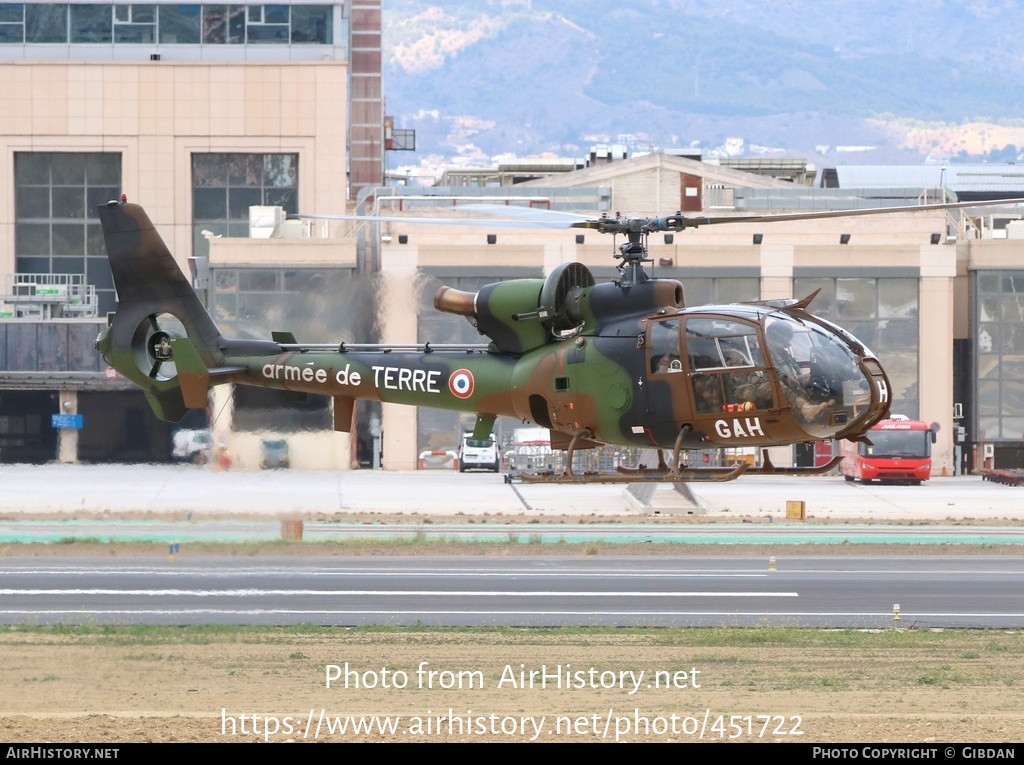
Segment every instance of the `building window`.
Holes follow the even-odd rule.
[[[241,44],[245,42],[245,25],[246,5],[203,5],[203,34],[202,43],[207,44]]]
[[[985,271],[975,275],[977,313],[975,319],[976,409],[975,441],[1009,440],[1024,441],[1024,271]]]
[[[297,5],[275,4],[262,5],[140,4],[102,4],[82,3],[64,4],[0,3],[0,44],[65,44],[69,43],[166,44],[314,44],[333,45],[334,5]]]
[[[683,283],[685,306],[696,306],[760,300],[760,279],[756,277],[672,277]]]
[[[208,305],[219,327],[228,336],[267,338],[276,330],[288,330],[303,343],[374,342],[373,326],[377,312],[374,280],[357,276],[348,268],[269,268],[216,268],[212,270]],[[310,395],[305,402],[296,402],[280,391],[235,386],[233,426],[236,430],[292,432],[303,430],[330,430],[330,397]]]
[[[151,4],[114,5],[114,43],[129,43],[152,44],[156,39],[156,6]]]
[[[285,5],[249,5],[248,10],[248,18],[247,29],[248,41],[252,43],[289,43],[289,7]]]
[[[70,9],[70,43],[111,43],[113,38],[111,25],[112,17],[112,6],[97,4],[71,4]]]
[[[291,6],[291,42],[303,44],[333,44],[332,25],[332,10],[330,6]]]
[[[0,43],[14,43],[21,44],[24,40],[24,6],[20,4],[0,4]]]
[[[209,300],[210,311],[221,330],[230,336],[249,337],[269,337],[275,330],[289,330],[302,342],[334,343],[347,342],[373,342],[376,302],[374,280],[357,278],[349,268],[231,268],[217,267],[212,270]]]
[[[282,154],[198,153],[192,155],[193,199],[193,254],[199,256],[208,254],[207,235],[238,237],[249,237],[249,206],[268,205],[283,207],[286,213],[297,213],[298,154]]]
[[[26,4],[24,8],[25,30],[25,42],[45,44],[54,43],[66,43],[68,39],[68,6],[64,4]]]
[[[114,288],[97,211],[100,205],[119,197],[121,184],[121,155],[116,153],[15,152],[15,245],[16,269],[19,274],[84,274],[86,284],[95,285],[101,314],[114,310],[116,302]]]
[[[201,37],[201,5],[160,5],[159,10],[159,41],[163,44],[199,44]]]

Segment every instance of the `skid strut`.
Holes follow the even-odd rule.
[[[739,463],[731,467],[715,468],[683,468],[680,463],[683,442],[692,429],[690,425],[684,425],[677,436],[672,453],[671,464],[666,463],[664,449],[657,449],[658,465],[652,469],[643,464],[635,468],[619,466],[614,473],[594,471],[588,471],[581,474],[574,473],[572,469],[572,457],[579,439],[591,437],[589,431],[581,431],[574,435],[567,450],[566,466],[561,473],[546,471],[506,476],[506,481],[519,480],[525,483],[572,483],[576,484],[593,483],[624,483],[724,482],[735,479],[748,470],[747,463]]]

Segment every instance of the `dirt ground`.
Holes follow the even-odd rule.
[[[1016,742],[1024,740],[1024,633],[1017,631],[824,631],[768,628],[699,630],[433,630],[154,628],[93,628],[5,629],[0,633],[0,740],[11,742],[417,741],[728,740],[817,743],[886,742]],[[371,725],[372,732],[352,733],[354,725]]]

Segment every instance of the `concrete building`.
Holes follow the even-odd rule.
[[[0,7],[0,73],[7,92],[0,118],[0,272],[4,276],[0,326],[0,461],[63,459],[167,459],[170,441],[167,427],[154,424],[140,395],[106,375],[91,343],[115,299],[95,206],[122,193],[143,204],[187,273],[191,257],[202,265],[212,236],[248,237],[250,205],[275,205],[287,212],[306,210],[344,212],[349,196],[383,183],[383,126],[380,37],[381,0],[338,0],[261,5],[44,3],[8,3]],[[81,433],[50,428],[50,415],[84,413],[87,423]],[[350,260],[342,253],[297,260],[293,272],[317,260],[343,266]],[[53,309],[54,292],[66,298],[70,289],[84,289],[89,307],[76,295]],[[314,251],[325,243],[302,242]]]

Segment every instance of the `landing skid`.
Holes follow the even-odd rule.
[[[579,474],[572,472],[571,461],[575,442],[585,434],[577,434],[570,445],[567,456],[567,468],[561,472],[547,471],[533,473],[527,472],[505,475],[505,482],[568,484],[668,483],[689,482],[723,482],[733,480],[744,474],[783,475],[817,475],[826,473],[837,467],[841,461],[841,457],[835,457],[825,465],[814,467],[795,467],[779,468],[772,463],[766,450],[762,450],[761,468],[751,468],[746,462],[738,463],[731,467],[697,468],[679,467],[679,448],[685,431],[680,435],[673,453],[673,463],[677,466],[674,470],[665,460],[663,449],[658,450],[658,465],[652,469],[643,464],[635,468],[618,467],[615,473],[590,471]]]
[[[535,473],[522,473],[506,476],[506,483],[516,480],[526,483],[550,483],[571,484],[602,483],[606,484],[704,482],[721,482],[733,480],[749,469],[747,463],[739,463],[729,468],[690,468],[681,466],[680,456],[683,440],[690,430],[690,426],[684,426],[677,437],[672,454],[671,465],[666,462],[664,450],[658,448],[658,464],[654,469],[642,464],[635,468],[618,467],[615,473],[590,471],[578,475],[572,471],[572,459],[577,443],[582,439],[590,437],[589,431],[580,431],[574,435],[567,450],[566,467],[561,473],[550,471]]]
[[[617,473],[591,471],[580,474],[550,471],[531,473],[506,474],[506,482],[520,481],[524,483],[585,484],[669,483],[688,482],[722,482],[735,479],[745,472],[748,466],[744,462],[729,468],[717,468],[687,469],[663,472],[645,467],[620,469]]]

